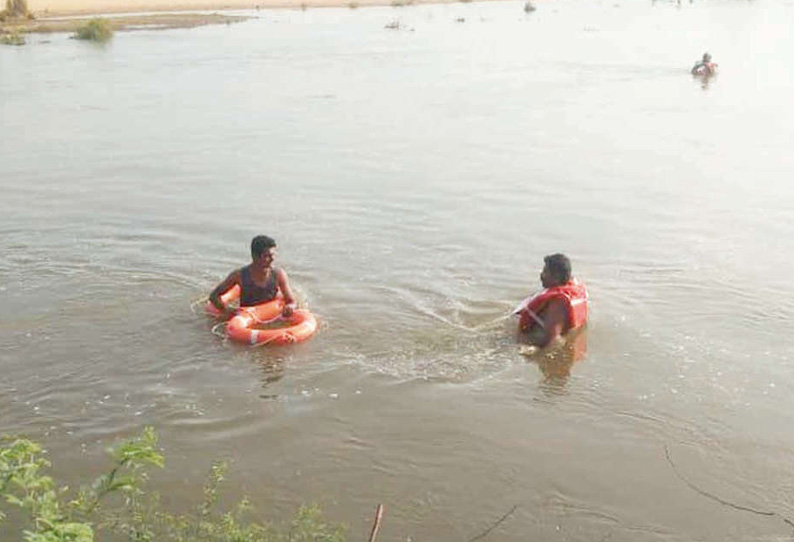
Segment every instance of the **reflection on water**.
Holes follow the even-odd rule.
[[[267,390],[268,385],[278,382],[285,376],[289,361],[289,356],[267,351],[263,348],[257,348],[255,347],[250,349],[249,354],[252,362],[259,366],[261,370],[260,378],[262,382],[263,392]],[[278,396],[263,393],[260,397],[267,398],[273,398]],[[276,348],[266,349],[273,350]]]
[[[544,378],[542,382],[542,389],[549,391],[555,390],[560,391],[564,390],[570,376],[574,364],[583,361],[587,354],[587,328],[585,327],[573,331],[567,334],[564,341],[553,343],[533,356],[531,360],[536,363]]]
[[[383,539],[462,540],[520,504],[498,531],[501,540],[720,540],[786,537],[779,525],[722,510],[669,475],[661,443],[692,451],[676,460],[734,502],[788,507],[794,446],[790,323],[794,315],[794,286],[782,270],[791,267],[793,136],[791,6],[751,2],[652,3],[560,0],[526,15],[512,2],[465,3],[394,8],[281,11],[232,27],[125,34],[100,50],[60,35],[25,48],[0,48],[0,353],[0,432],[23,432],[43,441],[73,487],[88,475],[109,444],[150,424],[158,428],[171,463],[151,481],[175,502],[193,504],[209,460],[232,460],[231,487],[277,518],[304,501],[320,501],[330,517],[351,524],[351,540],[375,501],[388,504]],[[275,236],[292,282],[323,327],[310,341],[288,348],[244,348],[212,335],[213,321],[186,308],[248,257],[248,242],[259,232]],[[527,362],[518,352],[510,311],[537,281],[537,261],[554,251],[570,254],[594,299],[589,327],[578,339]],[[703,93],[687,73],[692,58],[706,49],[718,56],[723,72]],[[383,31],[394,17],[413,32]]]
[[[704,91],[709,89],[709,86],[715,82],[719,74],[701,75],[693,74],[693,80],[700,84],[700,86]]]

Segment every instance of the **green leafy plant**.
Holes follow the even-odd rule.
[[[113,29],[111,24],[107,19],[99,18],[94,18],[78,26],[73,37],[76,39],[103,42],[109,40],[113,34]]]
[[[117,445],[109,451],[113,461],[111,469],[88,486],[81,488],[74,498],[68,499],[68,488],[58,486],[45,472],[50,466],[40,445],[30,440],[5,438],[0,441],[0,496],[5,504],[23,511],[26,521],[23,527],[24,542],[92,542],[104,532],[119,534],[132,542],[170,541],[175,542],[345,542],[344,528],[326,523],[318,507],[301,507],[289,525],[280,527],[249,521],[247,517],[252,509],[249,500],[243,499],[228,512],[217,511],[220,488],[229,467],[224,463],[213,463],[204,489],[202,502],[192,514],[175,515],[162,510],[158,493],[146,491],[147,467],[164,467],[164,459],[157,446],[157,437],[152,428],[146,428],[141,435]],[[0,524],[5,517],[0,503]],[[111,494],[122,497],[110,499]]]
[[[24,532],[26,542],[93,542],[93,530],[90,524],[72,520],[68,512],[61,503],[61,496],[65,490],[58,489],[52,479],[42,472],[51,465],[42,455],[42,450],[39,444],[26,439],[17,439],[8,443],[4,442],[0,450],[0,495],[5,498],[6,503],[26,511],[30,526]],[[5,515],[0,515],[1,520]]]
[[[13,28],[4,33],[0,37],[0,43],[5,45],[9,45],[20,46],[26,44],[26,39],[24,33],[24,29],[17,28]]]

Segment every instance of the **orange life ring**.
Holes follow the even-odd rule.
[[[283,299],[279,298],[273,301],[252,307],[241,308],[227,323],[226,330],[227,336],[232,340],[243,343],[254,345],[268,344],[283,345],[304,341],[309,338],[316,332],[317,326],[316,320],[312,313],[307,310],[295,310],[290,317],[281,318],[289,325],[287,327],[272,329],[256,329],[254,325],[273,321],[279,318],[284,305]]]
[[[232,340],[250,345],[269,344],[283,345],[299,342],[307,339],[315,333],[317,328],[317,322],[312,313],[307,310],[295,310],[291,316],[283,319],[289,325],[283,328],[269,329],[255,329],[256,325],[272,322],[280,318],[285,305],[283,297],[279,296],[271,301],[254,306],[239,308],[233,317],[226,323],[226,334]],[[236,285],[220,296],[225,307],[240,298],[240,285]],[[208,300],[204,308],[206,313],[215,317],[221,317],[222,313]]]
[[[220,296],[223,306],[228,307],[233,302],[239,300],[241,291],[239,285],[235,285]],[[224,314],[208,300],[205,302],[205,312],[209,315],[218,318]]]

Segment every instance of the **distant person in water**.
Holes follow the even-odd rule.
[[[718,65],[712,61],[712,56],[708,53],[704,53],[702,59],[695,64],[691,70],[691,75],[712,75],[716,73]]]
[[[562,254],[555,254],[544,257],[544,266],[540,276],[543,290],[525,299],[514,312],[519,315],[519,332],[523,334],[529,343],[537,347],[544,347],[572,330],[583,326],[587,323],[588,311],[588,294],[584,284],[572,276],[571,263],[568,257]]]
[[[277,253],[276,241],[269,237],[262,234],[253,238],[251,242],[251,251],[252,263],[246,266],[234,271],[211,292],[209,299],[212,304],[227,316],[232,316],[235,311],[224,305],[220,296],[236,285],[240,286],[240,307],[257,305],[273,300],[280,291],[286,304],[281,314],[285,317],[290,317],[297,306],[285,271],[272,265]]]

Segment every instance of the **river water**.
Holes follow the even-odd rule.
[[[493,540],[593,541],[788,540],[793,531],[782,518],[794,518],[794,348],[792,344],[794,229],[793,2],[716,1],[689,3],[561,0],[525,16],[520,2],[251,13],[259,18],[237,25],[119,34],[104,47],[59,36],[33,37],[28,47],[0,49],[0,432],[22,432],[46,444],[58,478],[74,485],[106,468],[105,448],[151,424],[157,429],[169,463],[151,482],[175,511],[195,505],[212,459],[230,460],[229,499],[249,495],[263,519],[287,518],[301,502],[318,502],[330,519],[348,524],[350,540],[365,540],[376,503],[387,506],[379,541],[469,541],[513,510],[486,538]],[[313,340],[293,347],[248,349],[228,344],[212,333],[212,322],[190,308],[228,272],[247,261],[249,238],[261,232],[277,238],[280,258],[302,300],[322,321]],[[565,251],[592,294],[591,322],[574,349],[531,360],[519,356],[508,311],[536,287],[544,254]],[[687,71],[706,49],[722,67],[719,76],[704,85]],[[774,516],[739,510],[696,491],[684,481],[722,500]]]

